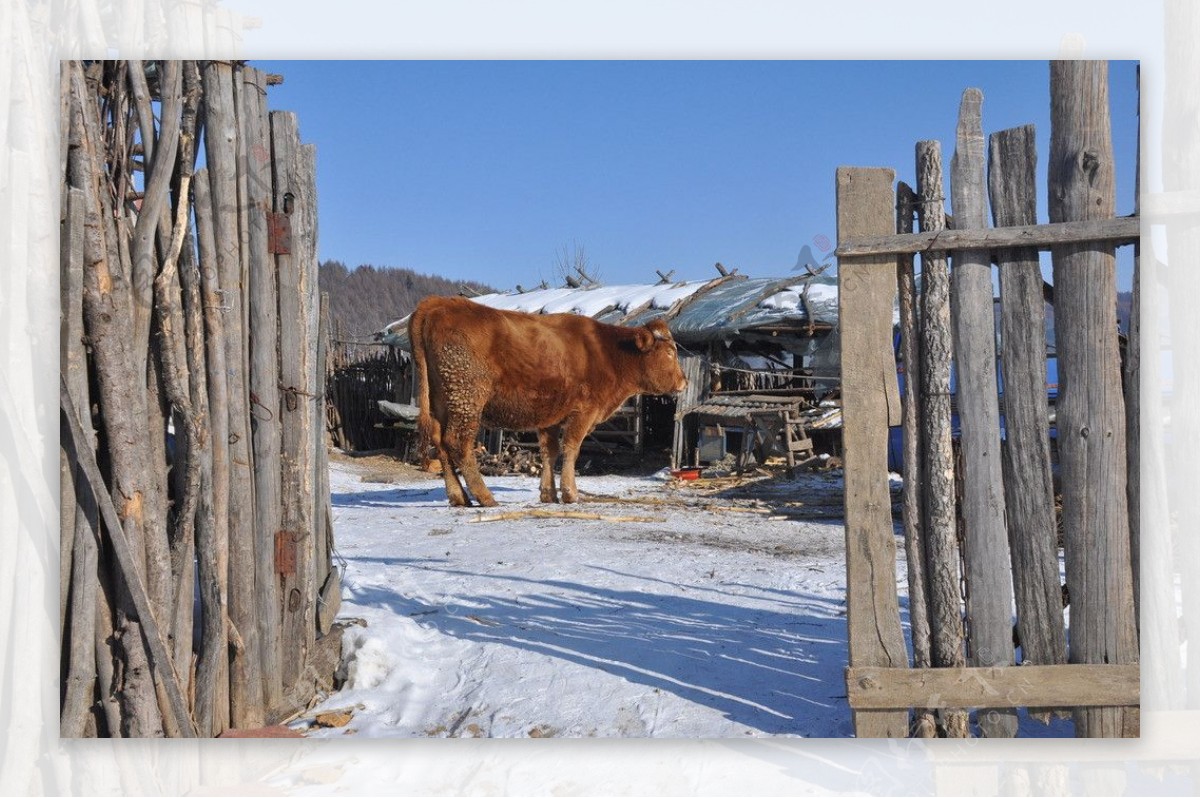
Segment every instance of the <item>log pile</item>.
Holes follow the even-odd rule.
[[[479,460],[480,472],[488,476],[523,475],[539,476],[542,469],[539,452],[514,445],[506,446],[499,454],[481,454]]]

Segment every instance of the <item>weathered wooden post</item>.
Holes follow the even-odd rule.
[[[60,620],[68,662],[64,672],[64,694],[60,716],[60,736],[65,738],[84,737],[96,691],[96,632],[98,609],[98,551],[93,529],[98,528],[98,511],[77,464],[78,458],[68,434],[62,434],[60,559]],[[83,189],[69,186],[63,214],[61,237],[61,312],[60,367],[75,407],[91,407],[83,329],[83,290],[85,199]],[[75,447],[84,446],[94,450],[96,442],[89,418],[85,440],[74,442]],[[70,127],[70,116],[63,121]]]
[[[1000,444],[994,310],[990,256],[987,250],[960,250],[953,255],[952,302],[963,469],[964,560],[968,583],[967,616],[970,630],[968,660],[974,666],[1003,666],[1013,664],[1012,619],[1013,598],[1009,547],[1005,524],[1005,508]],[[951,164],[951,187],[956,229],[987,228],[987,205],[984,181],[984,142],[981,116],[982,92],[968,87],[961,98],[955,151]],[[1010,708],[993,708],[978,714],[981,735],[989,737],[1014,737],[1017,729],[1016,712]]]
[[[228,638],[229,634],[229,524],[230,488],[228,374],[225,367],[226,345],[224,314],[224,291],[221,287],[214,231],[214,212],[207,168],[197,171],[193,189],[206,350],[205,354],[211,446],[211,501],[214,523],[209,540],[197,542],[199,580],[206,589],[201,594],[204,631],[197,664],[195,710],[202,734],[215,735],[230,727],[230,715]]]
[[[254,469],[256,606],[260,624],[264,700],[268,709],[279,706],[282,694],[281,665],[282,657],[274,538],[281,525],[281,472],[276,466],[280,456],[281,405],[279,388],[278,299],[274,259],[269,246],[268,218],[272,204],[270,146],[265,98],[265,78],[260,71],[245,66],[241,72],[243,91],[243,112],[239,120],[246,153],[246,165],[249,272],[248,301],[250,316],[250,393],[254,460],[263,466]]]
[[[838,274],[844,432],[847,610],[850,667],[874,665],[895,668],[908,668],[895,585],[896,554],[887,477],[887,427],[899,423],[900,408],[892,344],[892,309],[896,288],[894,255],[839,258]],[[894,170],[841,167],[837,171],[838,242],[854,236],[894,233]],[[908,710],[854,710],[855,734],[860,737],[904,737],[908,731]]]
[[[997,252],[1000,288],[1003,395],[1006,435],[1003,460],[1008,528],[1017,612],[1017,626],[1024,664],[1055,664],[1067,661],[1056,538],[1056,525],[1049,441],[1049,422],[1046,377],[1046,343],[1043,281],[1037,249],[1005,249]],[[996,227],[1036,224],[1036,146],[1033,126],[1023,126],[991,135],[988,179],[992,211]]]
[[[1126,431],[1117,342],[1115,303],[1115,248],[1107,243],[1060,244],[1052,249],[1060,388],[1057,411],[1068,585],[1072,607],[1069,660],[1074,663],[1136,664],[1139,656],[1134,618],[1127,496]],[[1115,204],[1113,157],[1109,116],[1106,62],[1057,61],[1050,63],[1051,133],[1049,212],[1051,222],[1112,218]],[[1077,736],[1136,736],[1139,728],[1136,708],[1078,708],[1075,714]]]
[[[921,433],[921,401],[920,336],[917,312],[917,296],[913,254],[903,254],[897,257],[898,303],[900,327],[900,358],[903,365],[904,381],[902,395],[902,470],[903,486],[902,509],[909,594],[909,612],[914,668],[928,668],[932,666],[930,621],[927,595],[928,589],[925,571],[926,543],[922,514],[923,488]],[[917,196],[910,186],[900,182],[897,191],[897,234],[913,233]],[[913,722],[913,737],[936,737],[936,720],[931,709],[917,708]]]
[[[315,640],[316,621],[308,597],[315,596],[315,480],[318,373],[317,352],[318,309],[316,250],[315,148],[300,143],[296,115],[288,112],[270,112],[272,150],[274,165],[274,212],[290,232],[290,246],[275,246],[280,316],[288,321],[280,326],[280,382],[282,394],[282,481],[283,515],[277,551],[286,552],[280,561],[283,646],[292,654],[282,662],[284,691],[295,684]]]
[[[215,255],[224,313],[225,365],[227,385],[229,480],[229,587],[231,724],[237,728],[251,728],[263,725],[261,654],[258,613],[256,607],[254,538],[255,520],[252,489],[254,481],[249,433],[247,376],[245,368],[244,325],[245,301],[240,239],[237,151],[238,128],[233,93],[233,71],[230,63],[211,61],[203,68],[206,109],[205,139],[210,192],[212,200]]]
[[[949,268],[944,252],[922,254],[921,338],[921,384],[923,407],[922,422],[924,523],[926,538],[926,575],[929,591],[933,662],[935,667],[964,667],[959,571],[959,550],[956,533],[954,463],[951,430],[951,403],[950,380],[952,353]],[[921,141],[916,146],[918,207],[921,232],[945,229],[942,161],[939,141]],[[969,733],[967,712],[959,710],[944,710],[943,720],[948,736],[965,738]]]

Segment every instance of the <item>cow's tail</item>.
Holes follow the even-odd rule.
[[[408,331],[416,376],[415,394],[414,398],[419,410],[417,425],[417,450],[421,459],[422,468],[428,467],[430,459],[430,450],[436,444],[433,419],[431,411],[429,375],[425,349],[424,326],[424,310],[418,305],[409,318]]]

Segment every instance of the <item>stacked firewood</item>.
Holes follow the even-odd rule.
[[[536,476],[540,475],[541,469],[540,457],[538,452],[513,445],[504,448],[499,454],[486,454],[481,456],[479,460],[481,473],[488,476],[497,476],[522,474]]]

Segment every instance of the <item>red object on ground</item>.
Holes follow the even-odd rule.
[[[291,728],[281,725],[272,726],[250,729],[228,729],[217,736],[220,738],[304,738],[303,734]]]

